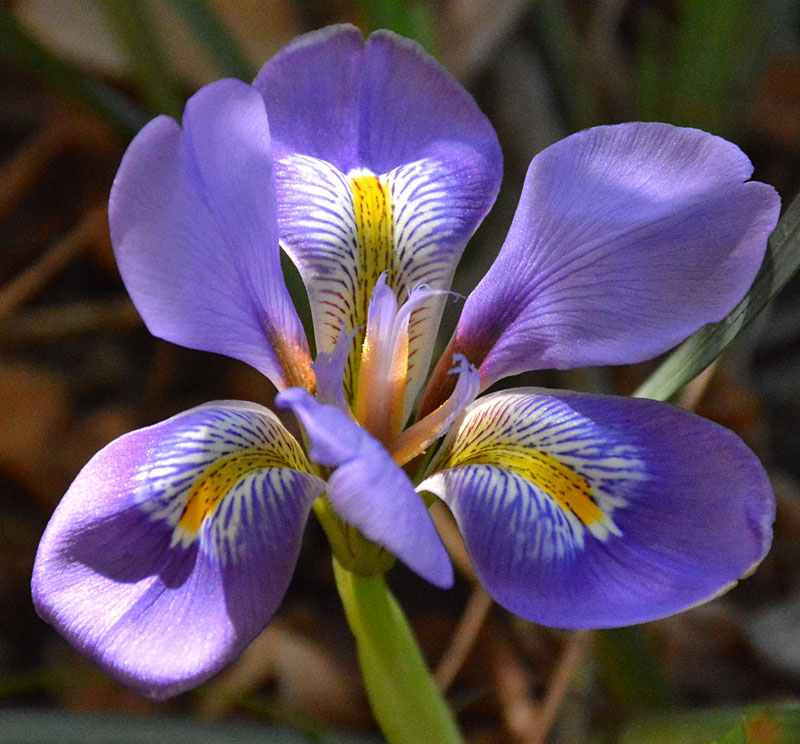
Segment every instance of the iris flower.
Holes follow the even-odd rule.
[[[504,377],[532,370],[635,363],[665,352],[707,322],[720,320],[742,299],[758,270],[780,203],[772,187],[750,180],[752,165],[735,145],[704,132],[654,123],[634,123],[583,130],[549,147],[532,159],[508,236],[489,271],[467,298],[451,342],[425,386],[440,318],[461,251],[495,200],[501,179],[502,155],[494,129],[468,93],[419,46],[386,31],[365,41],[355,27],[337,26],[300,37],[267,62],[252,85],[229,79],[209,84],[188,101],[182,124],[160,115],[140,132],[126,152],[110,195],[110,228],[115,254],[125,286],[151,333],[170,342],[243,360],[267,376],[279,391],[276,404],[296,414],[304,436],[298,441],[273,412],[253,402],[210,402],[116,439],[94,456],[76,478],[48,524],[36,558],[32,590],[39,614],[107,673],[140,693],[160,700],[197,685],[237,657],[275,614],[290,581],[311,509],[320,517],[340,564],[358,574],[383,573],[395,558],[438,587],[450,586],[454,571],[426,506],[440,498],[454,514],[479,580],[498,603],[526,619],[561,628],[615,627],[667,616],[715,596],[753,568],[769,549],[775,502],[765,472],[751,451],[725,428],[662,402],[534,388],[506,389],[477,397]],[[318,354],[314,360],[280,270],[281,247],[297,266],[308,293]],[[428,461],[416,484],[408,474]]]

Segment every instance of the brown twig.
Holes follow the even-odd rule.
[[[695,410],[702,399],[717,369],[719,359],[717,359],[702,372],[685,386],[678,397],[677,404],[681,407],[688,410]]]
[[[434,675],[438,687],[444,693],[450,686],[467,659],[488,616],[493,603],[489,594],[480,586],[476,586],[461,617],[448,647],[444,653]]]
[[[0,217],[9,214],[24,197],[40,177],[51,160],[70,147],[77,145],[83,146],[108,147],[109,132],[103,124],[91,117],[70,112],[62,112],[57,110],[50,124],[37,130],[0,166]]]
[[[22,305],[41,290],[81,251],[93,242],[101,239],[108,233],[108,229],[105,206],[92,208],[74,229],[62,240],[50,248],[21,274],[0,289],[0,321],[7,319]]]
[[[462,535],[449,509],[441,501],[436,501],[430,508],[430,513],[452,560],[459,572],[474,584],[477,580],[464,544]]]
[[[592,631],[578,631],[573,633],[567,642],[564,650],[558,661],[544,697],[541,703],[537,705],[532,725],[525,739],[525,744],[543,744],[558,714],[559,709],[568,691],[572,681],[587,653],[591,645]]]
[[[444,19],[445,29],[444,33],[449,41],[446,65],[455,76],[461,79],[468,78],[491,57],[493,50],[514,27],[522,14],[531,5],[531,0],[502,0],[488,4],[480,0],[462,0],[450,4]]]
[[[30,311],[6,320],[0,324],[0,346],[47,342],[64,337],[98,332],[104,330],[116,330],[138,327],[141,323],[139,316],[131,302],[127,298],[101,302],[76,302]]]
[[[491,666],[495,689],[505,726],[515,739],[522,744],[530,744],[529,733],[536,724],[536,705],[531,693],[531,681],[527,672],[521,665],[513,647],[504,635],[498,634],[491,639]]]

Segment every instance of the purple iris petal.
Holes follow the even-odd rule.
[[[491,177],[485,188],[496,193],[502,160],[495,132],[468,92],[456,80],[416,43],[386,30],[373,33],[365,44],[361,32],[352,25],[340,25],[305,34],[285,47],[265,64],[253,84],[263,94],[269,116],[276,161],[296,153],[325,161],[344,174],[355,168],[367,168],[378,175],[425,157],[457,161],[459,155],[473,154],[460,162],[465,178],[480,158]]]
[[[467,300],[457,329],[454,351],[463,353],[480,368],[484,388],[502,377],[533,369],[633,363],[668,350],[703,324],[723,318],[744,295],[762,262],[768,236],[778,219],[779,197],[769,185],[746,181],[753,171],[750,162],[735,145],[701,131],[648,122],[593,128],[568,137],[537,155],[531,163],[513,224],[497,260]]]
[[[464,245],[493,203],[501,180],[502,156],[494,129],[464,88],[415,43],[382,30],[365,41],[353,26],[336,26],[299,37],[265,65],[253,85],[262,92],[270,121],[275,156],[281,241],[299,268],[310,294],[318,350],[331,353],[343,328],[348,333],[364,325],[373,287],[380,273],[387,272],[387,283],[401,301],[408,289],[422,282],[432,289],[448,289]],[[415,312],[411,325],[407,407],[413,402],[428,366],[445,297],[432,296]],[[350,397],[358,362],[353,356],[345,373],[345,390]]]
[[[679,409],[653,401],[526,389],[504,391],[478,400],[454,426],[433,466],[439,471],[419,486],[438,494],[454,512],[479,579],[498,602],[522,617],[553,627],[611,627],[643,622],[672,614],[712,597],[752,569],[768,551],[775,506],[770,484],[756,457],[731,431]]]
[[[303,389],[295,388],[280,393],[276,398],[276,405],[290,408],[301,421],[310,440],[312,459],[321,465],[335,469],[327,483],[327,495],[336,512],[349,524],[353,525],[370,540],[384,547],[422,577],[439,587],[449,587],[453,581],[452,565],[427,510],[408,477],[394,462],[383,446],[339,408],[319,403]]]
[[[77,648],[120,682],[153,699],[164,699],[196,686],[234,659],[265,626],[283,598],[297,560],[302,532],[312,503],[325,484],[307,471],[308,465],[300,447],[272,413],[257,405],[229,401],[202,406],[119,438],[98,453],[79,474],[55,512],[42,539],[34,566],[33,595],[37,611]]]
[[[269,129],[262,99],[254,89],[240,81],[222,80],[200,90],[187,103],[182,130],[170,117],[157,117],[138,134],[126,153],[110,194],[109,219],[115,254],[125,285],[152,334],[188,347],[221,353],[247,362],[267,375],[280,388],[313,380],[304,332],[287,291],[280,266],[274,180]]]

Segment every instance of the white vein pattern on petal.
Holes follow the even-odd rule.
[[[495,514],[505,522],[533,524],[530,549],[543,557],[559,555],[574,547],[583,548],[586,529],[600,541],[621,533],[613,519],[613,512],[628,505],[628,498],[640,483],[648,479],[645,465],[634,445],[609,440],[587,419],[578,419],[565,403],[557,399],[523,393],[511,394],[507,393],[489,397],[471,408],[455,430],[451,431],[437,459],[440,467],[451,467],[459,485],[480,486],[492,501]],[[491,448],[506,443],[512,444],[543,453],[565,465],[589,484],[593,501],[604,515],[602,519],[587,526],[570,510],[563,508],[539,485],[501,467],[480,463],[481,451],[490,459]],[[449,489],[448,503],[457,498],[457,489]],[[548,529],[551,544],[540,543]],[[524,532],[517,530],[517,539],[523,540]],[[551,529],[539,523],[551,520]],[[471,464],[459,466],[467,458]],[[460,509],[469,509],[469,505],[461,504]],[[467,482],[467,470],[472,471]]]
[[[365,323],[373,288],[380,274],[386,271],[388,283],[402,304],[410,288],[423,283],[433,290],[448,289],[471,224],[469,218],[474,208],[472,192],[458,181],[459,172],[451,172],[435,159],[425,158],[396,168],[387,174],[377,175],[365,169],[354,169],[346,175],[327,162],[309,156],[292,154],[279,161],[276,172],[281,202],[279,214],[283,247],[297,264],[309,292],[319,352],[332,352],[343,328],[348,334]],[[388,254],[376,261],[361,255],[358,240],[358,227],[353,198],[353,181],[361,176],[374,176],[388,192],[391,202],[393,244]],[[406,408],[410,408],[428,365],[445,297],[432,297],[416,309],[409,323],[409,351]],[[356,361],[349,359],[347,381],[354,380]],[[355,340],[358,346],[364,337],[360,332]],[[368,275],[361,275],[369,265]]]
[[[212,545],[224,566],[230,561],[235,563],[241,560],[246,550],[251,551],[255,547],[250,538],[254,532],[258,532],[261,538],[258,542],[261,549],[269,550],[284,542],[281,538],[282,532],[296,525],[301,518],[304,504],[309,503],[324,489],[322,483],[314,487],[315,477],[289,468],[263,468],[243,478],[234,485],[212,515],[203,522],[200,534],[201,546]],[[181,540],[194,539],[184,531]],[[243,534],[245,526],[249,531],[246,541]],[[312,494],[309,499],[303,498],[303,494]]]
[[[227,408],[210,408],[188,413],[187,418],[197,416],[196,424],[187,420],[183,426],[174,426],[169,436],[159,442],[159,449],[154,459],[141,466],[133,478],[136,488],[135,498],[139,507],[148,514],[151,520],[164,522],[174,530],[171,545],[186,548],[199,538],[202,550],[217,554],[222,561],[238,557],[241,550],[240,532],[246,523],[253,524],[259,510],[265,511],[262,501],[269,500],[273,508],[266,510],[276,518],[290,516],[285,511],[303,504],[302,491],[310,488],[314,477],[298,470],[308,468],[298,444],[277,420],[273,421],[264,414],[252,410]],[[264,467],[247,474],[235,483],[196,533],[179,525],[193,486],[218,460],[242,451],[260,449],[285,461],[285,467]]]
[[[350,334],[357,322],[356,309],[353,305],[357,281],[358,253],[357,226],[350,183],[346,176],[329,163],[310,156],[294,154],[280,161],[276,173],[282,199],[279,217],[283,247],[298,266],[307,288],[312,308],[318,351],[328,353],[333,351],[342,329]]]
[[[394,286],[407,289],[423,283],[433,290],[448,290],[451,284],[453,275],[463,247],[463,239],[454,244],[448,236],[464,234],[466,228],[463,216],[470,200],[457,188],[446,188],[453,174],[442,173],[440,163],[426,158],[396,168],[387,174],[386,179],[392,196],[396,250],[397,278]],[[430,297],[415,310],[409,323],[408,379],[405,406],[408,413],[415,398],[428,367],[446,298],[439,295]]]
[[[547,493],[529,481],[501,467],[481,464],[458,466],[443,474],[449,488],[454,492],[479,493],[483,503],[490,505],[490,511],[479,510],[476,517],[491,527],[491,543],[514,544],[508,552],[509,567],[537,559],[549,562],[573,553],[584,546],[584,526],[574,515],[561,509]],[[457,508],[462,517],[467,516],[473,504],[464,499]]]

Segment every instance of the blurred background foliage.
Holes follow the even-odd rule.
[[[466,251],[454,288],[465,294],[485,270],[503,242],[530,158],[543,148],[579,128],[629,120],[658,120],[705,129],[737,142],[753,159],[756,178],[775,185],[788,207],[800,186],[800,0],[78,0],[0,1],[0,742],[226,742],[377,741],[355,667],[355,655],[332,582],[329,551],[320,529],[309,529],[295,580],[277,617],[238,662],[202,688],[163,705],[149,704],[111,682],[71,650],[31,609],[28,582],[38,537],[69,481],[96,450],[116,436],[209,399],[240,398],[268,403],[274,391],[257,373],[237,362],[175,347],[148,336],[124,292],[110,250],[105,212],[108,190],[127,142],[149,118],[162,112],[179,118],[186,98],[201,85],[223,75],[250,81],[261,64],[298,33],[336,22],[353,22],[366,32],[385,26],[420,41],[470,89],[497,129],[505,155],[505,183],[496,206]],[[779,505],[774,548],[756,574],[723,598],[678,616],[640,627],[575,635],[534,626],[493,606],[474,584],[445,514],[437,515],[463,570],[455,590],[440,593],[398,567],[390,578],[471,744],[550,742],[554,744],[774,744],[800,742],[800,288],[794,280],[760,316],[762,304],[787,282],[799,261],[797,205],[785,215],[758,287],[734,319],[695,338],[639,392],[667,398],[748,325],[730,351],[677,395],[676,401],[735,430],[760,455],[774,482]],[[658,361],[636,367],[528,375],[525,383],[630,394],[646,381]],[[451,329],[460,305],[453,303],[443,340]],[[290,275],[294,293],[303,294],[296,274]]]

